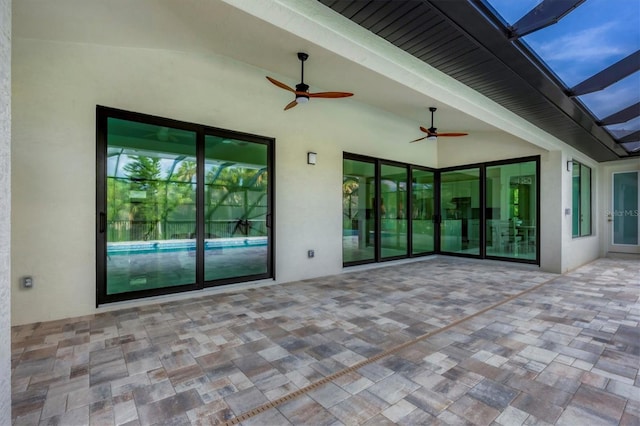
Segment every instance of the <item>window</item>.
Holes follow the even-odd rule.
[[[203,288],[223,284],[273,277],[273,262],[271,212],[273,203],[270,177],[273,164],[273,139],[108,108],[97,107],[97,126],[97,300],[98,304]]]
[[[591,169],[588,167],[574,160],[572,162],[572,218],[572,233],[573,237],[578,237],[591,235]]]

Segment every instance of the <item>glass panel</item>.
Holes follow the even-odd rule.
[[[414,169],[412,177],[412,253],[417,254],[434,252],[434,172],[425,171]]]
[[[441,230],[441,251],[476,255],[480,254],[480,201],[479,168],[465,169],[441,173],[441,213],[442,217]]]
[[[638,172],[627,172],[613,174],[613,244],[630,245],[638,245],[639,236],[638,235],[638,213],[639,205]]]
[[[591,169],[581,164],[580,181],[580,235],[583,236],[591,235]]]
[[[207,281],[253,275],[266,274],[268,270],[268,235],[266,223],[268,208],[268,175],[267,171],[268,147],[264,144],[207,135],[205,139],[205,191],[204,214],[205,230],[204,243],[205,253],[204,276]]]
[[[371,260],[375,260],[375,216],[374,201],[376,192],[375,179],[375,167],[374,163],[348,159],[344,159],[343,164],[343,263]]]
[[[494,256],[532,260],[536,260],[536,241],[537,207],[536,203],[537,187],[536,162],[526,162],[487,167],[486,172],[486,252],[487,256]]]
[[[581,203],[580,199],[581,187],[580,180],[581,164],[573,160],[572,173],[572,236],[576,237],[580,236],[580,215]]]
[[[381,204],[380,208],[381,218],[381,258],[401,256],[406,256],[408,244],[407,223],[406,213],[407,209],[407,188],[408,172],[406,167],[401,167],[381,164]]]
[[[196,133],[189,131],[109,118],[107,124],[107,246],[107,295],[195,283],[195,247]]]

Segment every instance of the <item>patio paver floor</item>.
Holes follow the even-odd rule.
[[[549,424],[568,425],[583,424],[640,425],[640,302],[640,261],[603,258],[565,275],[553,275],[517,265],[442,257],[287,284],[206,296],[64,320],[12,327],[12,388],[14,424],[127,425],[176,424],[216,424],[241,419],[243,424],[471,424],[480,425]],[[266,404],[270,408],[258,413],[251,411]]]

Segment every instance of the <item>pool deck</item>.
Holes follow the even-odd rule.
[[[597,425],[640,425],[640,261],[602,258],[565,275],[548,274],[530,267],[439,257],[418,262],[364,270],[292,283],[116,311],[93,316],[13,327],[12,332],[12,391],[14,424],[124,425],[181,424],[286,424],[335,425],[348,424]]]

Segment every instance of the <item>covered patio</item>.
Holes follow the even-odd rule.
[[[640,264],[634,259],[603,258],[563,275],[547,273],[529,266],[441,257],[272,286],[132,308],[71,319],[18,326],[12,328],[12,419],[15,424],[280,424],[502,424],[592,424],[631,425],[640,422],[640,385],[638,378],[640,335],[638,325]]]

